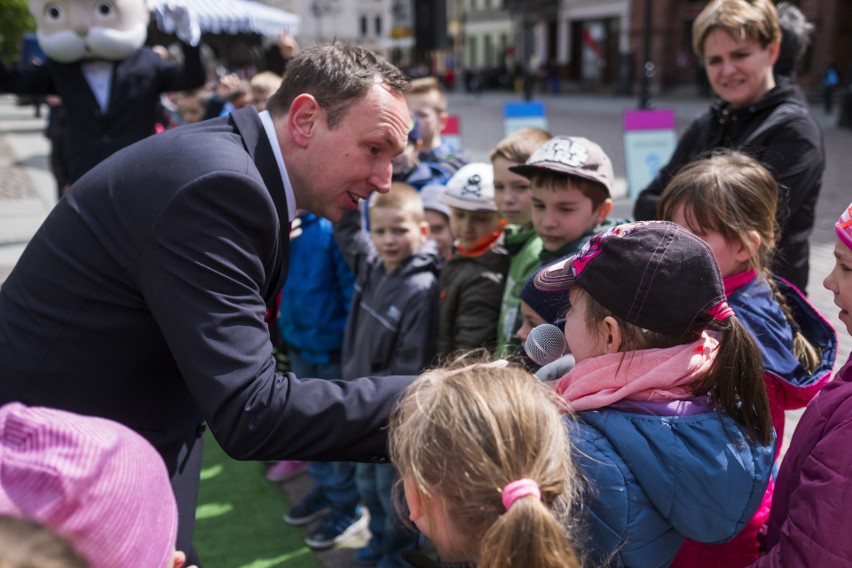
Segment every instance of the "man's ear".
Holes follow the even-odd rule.
[[[288,126],[293,140],[296,145],[303,148],[308,146],[311,136],[314,134],[319,121],[324,119],[324,114],[317,100],[311,94],[300,94],[293,101],[290,106],[290,110],[288,116]]]
[[[430,238],[431,233],[429,223],[423,220],[420,224],[421,242],[424,242]]]
[[[186,560],[186,554],[182,551],[176,550],[172,558],[172,564],[169,568],[181,568],[185,564]],[[193,567],[187,567],[190,568],[195,568]]]
[[[617,321],[611,316],[606,316],[601,323],[602,330],[605,348],[603,353],[615,353],[619,352],[622,346],[623,337],[622,336],[622,331]]]

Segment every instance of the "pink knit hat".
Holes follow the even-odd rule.
[[[19,403],[10,403],[0,408],[0,513],[27,518],[43,523],[68,539],[94,568],[164,568],[174,552],[177,524],[177,507],[164,463],[155,449],[137,433],[113,421],[40,407],[28,407]]]
[[[838,221],[835,225],[835,230],[839,238],[852,250],[852,205],[851,203],[841,215]]]

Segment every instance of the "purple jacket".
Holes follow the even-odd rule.
[[[852,356],[835,377],[810,404],[804,413],[793,436],[790,447],[780,467],[767,529],[766,541],[767,555],[760,558],[753,567],[799,567],[818,566],[822,568],[849,566],[852,561],[852,540],[845,536],[852,525],[852,406]]]

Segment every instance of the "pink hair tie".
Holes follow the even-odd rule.
[[[541,500],[541,494],[539,486],[536,481],[528,478],[523,478],[509,483],[502,489],[502,502],[507,511],[517,499],[529,496],[534,496],[537,500]]]
[[[734,312],[727,302],[724,300],[708,311],[708,313],[717,321],[722,321],[734,315]]]

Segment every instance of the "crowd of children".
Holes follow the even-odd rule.
[[[435,79],[416,79],[406,99],[412,114],[406,150],[393,161],[393,185],[335,223],[302,211],[292,227],[289,274],[272,328],[274,339],[296,375],[338,379],[373,376],[419,375],[400,398],[389,423],[391,464],[275,462],[266,473],[271,482],[285,481],[307,468],[315,487],[284,516],[288,524],[307,526],[306,543],[317,550],[336,546],[369,526],[370,541],[353,555],[358,564],[383,567],[778,566],[840,566],[852,562],[852,544],[835,534],[852,519],[847,490],[852,482],[852,456],[845,437],[852,427],[852,359],[830,380],[837,350],[836,331],[797,288],[773,274],[780,188],[771,171],[744,153],[726,150],[694,160],[674,174],[659,197],[655,222],[611,219],[614,170],[604,150],[592,140],[529,128],[513,132],[494,146],[488,162],[471,162],[439,134],[447,119],[446,99]],[[133,556],[125,565],[180,568],[184,556],[174,548],[177,513],[161,459],[136,433],[109,421],[12,403],[0,409],[0,544],[0,566],[37,551],[57,566],[114,566]],[[252,102],[260,109],[281,78],[261,73],[246,84],[223,78],[220,93],[182,94],[176,101],[186,123]],[[852,329],[852,204],[836,222],[835,267],[825,280],[849,334]],[[541,323],[564,329],[564,353],[571,357],[549,381],[530,373],[538,366],[524,355],[521,342]],[[786,410],[806,407],[785,458],[778,462]]]

